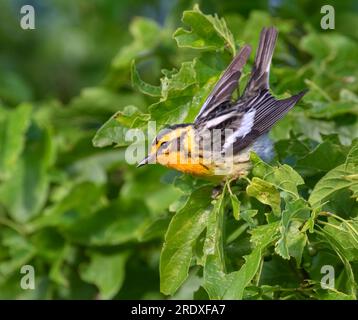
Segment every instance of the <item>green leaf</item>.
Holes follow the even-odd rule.
[[[211,200],[211,187],[202,187],[193,192],[185,205],[180,211],[175,214],[170,223],[166,234],[160,261],[160,289],[163,294],[172,294],[177,290],[187,277],[189,268],[193,253],[193,246],[196,240],[206,226],[209,213],[208,207]]]
[[[297,161],[297,169],[302,173],[306,175],[312,175],[323,172],[326,172],[334,168],[340,164],[344,163],[346,157],[347,147],[341,145],[337,136],[335,135],[328,137],[324,137],[324,142],[320,144],[315,148],[311,151],[302,157]],[[333,141],[337,139],[339,141]]]
[[[30,242],[23,236],[10,229],[2,229],[1,241],[2,249],[4,251],[5,247],[8,254],[7,260],[0,261],[0,284],[8,277],[15,272],[18,273],[22,266],[25,265],[35,256],[36,252],[35,246]]]
[[[101,187],[89,182],[84,182],[67,188],[66,192],[54,205],[47,208],[44,214],[33,220],[28,226],[30,230],[35,231],[45,227],[54,226],[52,227],[67,228],[73,225],[77,225],[81,218],[88,217],[99,208],[103,206],[102,195],[103,188]]]
[[[183,23],[189,26],[190,30],[180,28],[176,30],[173,36],[179,47],[187,47],[197,49],[212,50],[216,50],[224,48],[228,48],[234,57],[236,50],[234,38],[232,34],[228,28],[224,19],[217,16],[206,15],[201,12],[198,5],[195,5],[193,10],[184,11],[182,19]]]
[[[137,240],[143,232],[143,228],[148,224],[149,214],[148,208],[140,201],[132,201],[120,198],[109,205],[104,206],[102,188],[91,183],[86,182],[75,186],[59,201],[42,216],[33,221],[29,228],[32,230],[37,230],[46,226],[50,226],[57,227],[64,236],[73,242],[85,245],[97,246],[104,245],[116,245],[131,241]]]
[[[215,200],[213,209],[210,213],[208,221],[205,241],[203,251],[205,261],[204,266],[204,281],[203,286],[211,299],[221,299],[224,295],[228,284],[230,280],[226,272],[225,262],[223,248],[223,236],[224,202],[226,188],[225,187],[218,199]]]
[[[276,166],[271,166],[261,160],[256,154],[252,152],[250,158],[254,166],[252,170],[254,176],[258,177],[274,185],[278,189],[287,193],[294,198],[299,198],[297,187],[299,185],[304,184],[304,181],[300,175],[291,167],[285,164]]]
[[[0,120],[0,181],[9,178],[24,147],[25,141],[25,134],[29,126],[32,109],[32,106],[27,104],[22,104],[13,111],[4,112],[4,118]],[[0,112],[2,112],[1,108]]]
[[[345,63],[340,63],[340,59],[352,59],[358,52],[358,47],[357,43],[353,41],[349,38],[339,34],[330,35],[319,33],[312,32],[301,39],[300,47],[307,52],[308,52],[313,56],[315,60],[319,61],[323,61],[327,63],[326,67],[335,68],[333,69],[339,70],[347,67]]]
[[[346,165],[350,165],[349,164],[353,165],[358,166],[358,138],[356,138],[352,143],[351,149],[349,151],[346,158]]]
[[[262,271],[259,284],[260,288],[264,287],[268,285],[273,286],[277,286],[278,292],[282,288],[288,289],[292,288],[293,291],[297,289],[300,285],[302,280],[300,276],[299,270],[296,270],[293,266],[288,260],[283,260],[279,255],[274,255],[270,258],[263,262]],[[282,294],[271,297],[271,299],[283,299],[285,298],[281,295],[285,292],[280,293]]]
[[[61,236],[55,229],[51,228],[43,228],[36,233],[32,234],[31,238],[31,242],[38,252],[38,256],[49,262],[52,262],[57,259],[60,254],[64,251],[65,245],[65,240]]]
[[[261,261],[262,252],[260,246],[252,251],[249,255],[245,256],[245,261],[244,265],[240,269],[240,270],[232,274],[231,275],[232,280],[230,285],[224,295],[224,299],[236,300],[240,300],[242,299],[245,287],[249,285],[251,281],[254,277],[259,269]]]
[[[94,284],[98,287],[101,299],[111,299],[120,289],[124,280],[125,272],[125,264],[129,255],[128,252],[121,252],[110,254],[106,254],[95,252],[88,252],[91,259],[90,263],[80,269],[80,275],[83,280]]]
[[[145,101],[141,95],[125,92],[116,92],[105,87],[98,86],[96,87],[88,87],[83,89],[80,94],[71,101],[68,112],[64,111],[62,108],[55,113],[56,121],[65,122],[63,126],[65,130],[70,130],[66,125],[75,123],[76,124],[90,121],[91,124],[96,124],[97,126],[99,120],[106,119],[108,118],[108,114],[112,114],[127,105],[133,105],[141,107],[145,107]]]
[[[103,148],[101,147],[109,146],[115,144],[125,144],[125,134],[127,130],[127,129],[119,125],[117,121],[115,120],[115,116],[114,114],[107,122],[103,124],[99,130],[97,132],[92,141],[93,145],[96,147]]]
[[[307,111],[307,116],[318,119],[332,119],[336,117],[348,114],[354,116],[358,115],[358,105],[351,102],[338,101],[330,102],[312,101],[313,108]]]
[[[148,121],[150,116],[141,112],[134,106],[126,106],[123,110],[116,113],[105,123],[102,126],[97,132],[91,143],[96,147],[103,147],[115,144],[118,146],[126,146],[132,142],[126,140],[126,134],[129,129],[139,127],[143,125]],[[138,129],[138,139],[137,143],[142,142],[143,144],[145,137],[141,130]]]
[[[302,228],[303,233],[304,232],[308,230],[309,230],[310,233],[312,233],[314,232],[314,228],[317,217],[321,210],[321,208],[319,207],[312,209],[310,216],[307,220]]]
[[[245,24],[243,30],[238,30],[240,33],[241,39],[243,39],[254,46],[252,51],[257,51],[259,35],[262,29],[263,28],[273,24],[272,18],[268,12],[256,10],[251,10],[250,15]],[[281,23],[274,26],[276,27],[281,28]]]
[[[288,162],[292,163],[298,161],[295,159],[299,159],[304,157],[311,151],[312,147],[313,141],[302,136],[302,134],[296,134],[291,130],[288,139],[281,139],[275,143],[275,150],[277,154],[280,161]]]
[[[149,215],[148,208],[141,202],[131,202],[120,197],[118,200],[111,203],[111,205],[104,207],[90,215],[79,216],[73,223],[61,227],[63,234],[69,239],[74,242],[92,246],[115,245],[137,240],[141,235],[149,220]]]
[[[160,97],[161,95],[161,87],[148,84],[141,79],[136,67],[134,59],[131,66],[131,77],[132,85],[134,88],[147,95],[155,97]]]
[[[114,119],[120,124],[129,128],[133,128],[140,127],[146,124],[150,118],[151,117],[147,114],[142,113],[137,107],[130,105],[125,107],[122,111],[118,111],[114,116]]]
[[[180,71],[175,72],[174,70],[161,79],[162,89],[161,93],[164,100],[171,96],[179,95],[181,91],[187,88],[196,83],[195,59],[191,62],[183,62],[179,70]]]
[[[355,296],[351,294],[349,295],[336,290],[333,290],[328,288],[317,293],[320,300],[356,300]]]
[[[251,241],[254,245],[254,249],[249,255],[245,256],[245,262],[239,271],[231,272],[227,277],[228,281],[228,285],[223,298],[226,299],[242,299],[244,294],[244,290],[251,282],[259,270],[262,259],[262,254],[265,248],[273,243],[277,237],[278,233],[278,223],[274,222],[269,224],[260,226],[255,228],[251,231],[252,234]]]
[[[155,49],[155,47],[159,45],[161,40],[161,31],[159,25],[155,21],[141,17],[137,17],[130,23],[129,30],[133,38],[133,42],[128,45],[121,48],[119,52],[115,57],[112,62],[112,66],[116,69],[123,69],[129,66],[133,59],[140,57],[149,53]]]
[[[316,206],[322,203],[328,199],[336,192],[343,189],[348,188],[355,188],[358,184],[358,180],[353,178],[357,171],[357,167],[351,163],[347,163],[339,166],[333,169],[326,174],[315,186],[309,198],[309,201],[312,206]]]
[[[247,222],[250,227],[251,228],[252,228],[256,227],[257,223],[253,218],[253,217],[257,215],[258,211],[259,210],[253,209],[248,209],[244,210],[241,210],[240,213],[240,218]]]
[[[307,237],[306,233],[301,231],[302,222],[296,221],[292,221],[289,227],[287,237],[287,242],[288,252],[289,256],[295,258],[297,263],[298,268],[301,264],[303,251],[307,243]]]
[[[281,237],[277,242],[275,248],[275,252],[285,259],[290,259],[290,255],[296,259],[298,266],[301,262],[303,250],[306,244],[307,238],[306,234],[303,232],[301,232],[301,227],[310,217],[310,209],[307,205],[303,199],[299,199],[292,202],[286,202],[286,206],[284,211],[282,213],[282,217],[280,223],[280,229]]]
[[[139,237],[139,241],[143,242],[157,238],[164,239],[165,234],[170,222],[170,217],[169,215],[165,215],[157,218],[153,221],[151,221],[146,225],[144,227],[139,234],[138,239]]]
[[[194,100],[197,89],[195,66],[195,60],[192,62],[183,62],[179,71],[166,72],[166,75],[161,80],[162,85],[161,98],[158,102],[151,105],[149,109],[153,120],[157,121],[157,126],[162,126],[165,124],[170,124],[184,122],[187,116],[193,100]]]
[[[250,240],[254,245],[256,247],[264,248],[268,246],[279,237],[279,228],[280,226],[278,220],[277,222],[273,222],[268,224],[258,226],[250,231],[252,235]]]
[[[279,193],[273,184],[256,177],[255,176],[247,187],[246,191],[248,195],[254,197],[263,203],[271,206],[273,212],[276,216],[280,216],[281,210],[280,204],[281,202],[280,195]]]
[[[193,85],[181,92],[181,94],[172,96],[170,98],[163,100],[151,105],[149,109],[153,120],[157,123],[158,127],[170,124],[181,123],[185,120],[188,115],[189,110],[191,106],[192,100],[195,93],[195,89]]]
[[[70,285],[70,281],[66,275],[65,268],[64,268],[66,261],[71,254],[73,254],[73,247],[66,245],[59,253],[55,260],[52,264],[49,274],[49,278],[56,283],[61,286],[67,287]]]
[[[233,215],[236,220],[239,220],[240,218],[240,202],[235,194],[230,194],[231,203],[232,205]]]
[[[317,232],[332,248],[336,253],[341,260],[344,266],[347,277],[347,286],[348,294],[353,296],[355,300],[356,298],[356,292],[357,284],[356,284],[353,271],[348,259],[346,257],[344,253],[344,250],[341,245],[338,241],[337,242],[334,236],[333,236],[323,228],[320,228],[320,232]]]
[[[52,138],[48,130],[41,129],[33,125],[28,134],[28,140],[24,149],[21,157],[16,163],[14,167],[12,176],[10,180],[0,186],[0,200],[7,208],[11,217],[15,220],[20,222],[24,222],[29,220],[38,214],[46,201],[49,185],[49,180],[48,171],[53,162],[54,154],[54,147]]]
[[[325,232],[335,239],[335,240],[339,245],[348,261],[358,261],[358,219],[356,218],[349,220],[345,220],[341,218],[342,222],[340,222],[333,218],[329,218],[328,222],[324,224],[324,228]]]

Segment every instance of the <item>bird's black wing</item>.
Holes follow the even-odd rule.
[[[253,143],[256,139],[270,130],[275,123],[279,120],[297,103],[306,92],[306,90],[299,93],[286,99],[278,100],[273,97],[269,92],[269,75],[272,58],[277,38],[278,31],[273,27],[263,29],[260,35],[260,40],[250,78],[243,94],[237,102],[236,107],[239,117],[235,119],[231,126],[235,128],[231,136],[227,138],[223,147],[223,152],[232,147],[234,154],[247,147]]]
[[[238,107],[239,110],[245,110],[240,113],[240,117],[237,121],[237,126],[231,135],[227,137],[223,147],[223,151],[229,150],[227,149],[231,147],[233,148],[233,154],[237,154],[236,153],[252,144],[256,139],[270,130],[274,124],[284,116],[303,96],[308,91],[305,90],[286,99],[279,100],[275,99],[267,90],[260,93],[262,94],[245,101],[246,107]]]
[[[205,117],[205,122],[200,125],[203,129],[213,130],[218,129],[224,130],[229,129],[230,133],[225,138],[222,147],[222,152],[227,152],[229,148],[233,148],[233,155],[249,146],[258,138],[269,131],[275,123],[283,117],[301,98],[306,92],[306,90],[299,93],[286,99],[278,100],[269,93],[269,74],[271,62],[277,37],[277,30],[273,27],[263,29],[260,36],[260,40],[250,78],[243,94],[237,102],[226,105],[236,85],[240,75],[240,71],[233,72],[233,68],[231,64],[215,87],[212,93],[208,98],[198,116],[196,121],[200,123],[201,117]]]
[[[236,56],[230,64],[225,71],[204,103],[201,109],[195,119],[195,123],[206,117],[219,106],[231,100],[232,95],[235,89],[237,88],[239,79],[241,75],[242,70],[251,52],[251,46],[245,45]]]
[[[255,61],[252,69],[250,78],[241,99],[248,99],[251,97],[259,95],[261,91],[269,89],[269,75],[272,58],[277,38],[278,32],[273,26],[269,28],[265,28],[261,31],[259,44],[256,53],[255,57]]]

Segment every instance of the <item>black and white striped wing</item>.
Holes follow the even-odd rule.
[[[236,88],[244,66],[251,52],[251,46],[245,45],[236,56],[227,68],[204,103],[201,109],[195,119],[195,122],[197,122],[201,119],[206,117],[219,106],[226,102],[230,101],[233,93]]]
[[[256,139],[270,130],[274,124],[284,116],[302,97],[307,91],[305,90],[296,95],[293,96],[286,99],[279,100],[275,99],[267,90],[261,92],[263,93],[246,101],[246,107],[240,107],[238,108],[246,110],[242,113],[237,127],[232,134],[227,137],[223,146],[223,151],[229,150],[229,148],[233,148],[233,154],[237,154],[236,153],[252,144]]]
[[[263,29],[260,35],[260,40],[250,78],[243,94],[238,101],[236,106],[241,116],[233,123],[236,127],[232,134],[227,138],[223,147],[223,151],[233,148],[234,155],[241,150],[246,148],[262,135],[268,132],[276,122],[282,118],[301,98],[306,92],[306,90],[299,93],[289,98],[280,100],[275,99],[269,92],[269,75],[272,58],[277,38],[278,31],[273,27]]]
[[[227,69],[204,104],[196,119],[196,123],[199,124],[201,129],[207,129],[212,130],[217,129],[221,130],[222,134],[229,128],[229,134],[225,136],[221,149],[222,152],[228,152],[232,149],[234,155],[249,146],[261,136],[268,132],[276,122],[282,118],[302,97],[306,92],[306,90],[299,93],[286,99],[278,100],[273,97],[269,92],[269,74],[271,62],[277,38],[277,30],[273,27],[263,29],[260,36],[260,40],[250,78],[243,94],[237,102],[226,104],[225,102],[229,101],[240,77],[242,68],[251,50],[244,47]]]

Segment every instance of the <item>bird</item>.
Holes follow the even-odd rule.
[[[148,164],[157,163],[184,173],[210,180],[236,179],[248,174],[251,168],[250,154],[252,150],[261,158],[266,161],[270,161],[274,156],[273,144],[268,135],[270,130],[288,111],[292,109],[308,90],[302,91],[285,99],[277,99],[270,93],[269,78],[271,63],[278,35],[277,29],[271,26],[262,29],[253,65],[248,82],[241,96],[234,102],[232,97],[234,92],[238,87],[240,77],[251,52],[251,47],[245,44],[226,69],[203,104],[194,122],[171,125],[161,130],[152,142],[148,155],[139,163],[138,167]]]

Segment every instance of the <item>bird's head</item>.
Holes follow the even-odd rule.
[[[192,124],[181,124],[179,125],[172,126],[162,129],[152,142],[148,156],[143,159],[138,165],[138,167],[148,164],[158,163],[165,166],[173,166],[178,163],[180,156],[180,152],[184,145],[187,150],[188,136],[191,132],[192,128]]]

